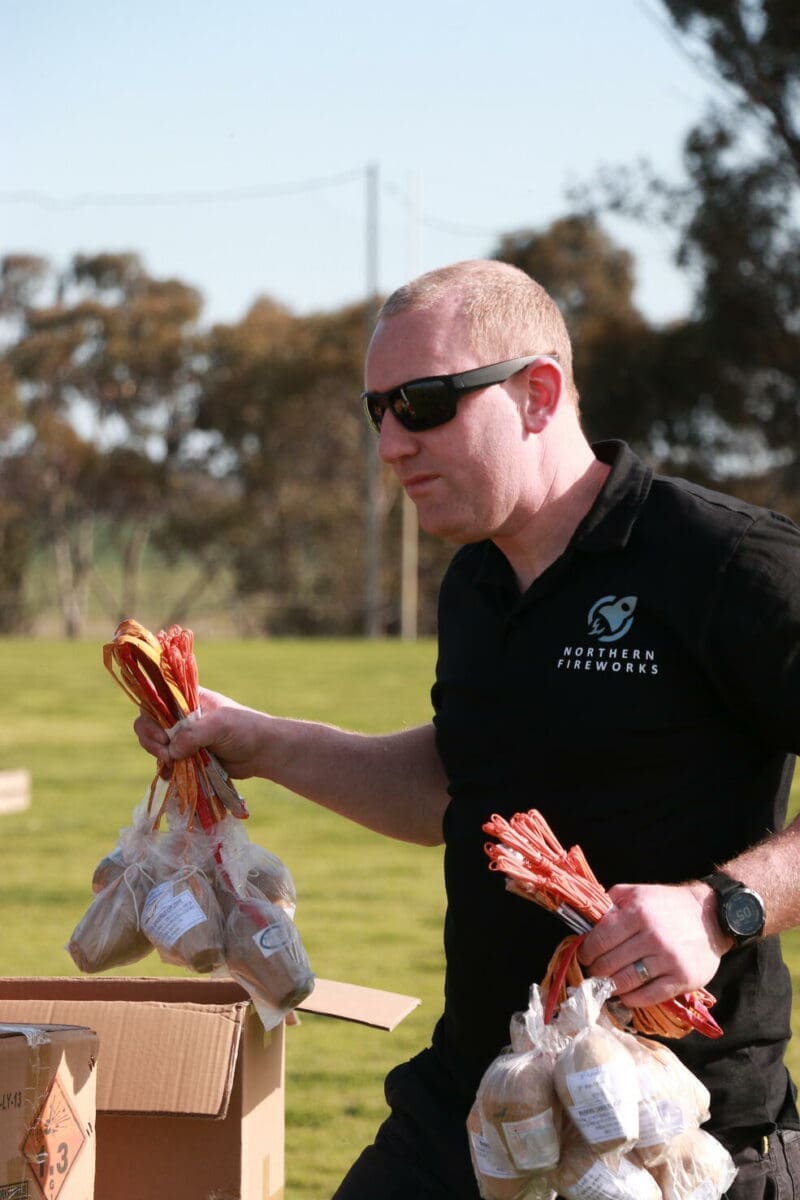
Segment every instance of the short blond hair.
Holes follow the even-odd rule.
[[[510,264],[493,260],[467,260],[428,272],[395,290],[382,305],[379,320],[404,312],[433,309],[445,298],[458,297],[460,311],[466,319],[471,333],[472,348],[481,355],[503,360],[538,352],[556,354],[562,367],[568,387],[574,393],[571,343],[563,316],[548,292],[525,272]]]

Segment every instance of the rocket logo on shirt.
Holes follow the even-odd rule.
[[[634,595],[609,595],[602,596],[591,604],[586,615],[586,643],[572,642],[564,644],[556,661],[556,669],[560,671],[604,673],[610,675],[657,676],[659,671],[655,650],[639,646],[618,646],[614,644],[620,642],[632,629],[639,598]]]
[[[596,637],[599,642],[607,643],[619,640],[629,632],[633,623],[633,616],[637,602],[637,597],[632,595],[617,597],[610,595],[598,599],[589,610],[587,621],[589,636]]]

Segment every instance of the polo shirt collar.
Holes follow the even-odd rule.
[[[623,441],[609,440],[593,444],[592,448],[597,458],[612,468],[592,507],[577,528],[565,553],[575,550],[583,552],[599,553],[623,548],[626,544],[650,489],[653,473]],[[487,541],[475,574],[475,581],[504,585],[513,582],[513,573],[505,557],[492,542]]]
[[[650,489],[653,473],[623,441],[611,440],[594,444],[592,448],[597,458],[612,468],[592,507],[575,532],[571,544],[583,551],[600,552],[623,548],[626,544]]]

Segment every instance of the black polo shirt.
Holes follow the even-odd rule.
[[[529,986],[542,978],[554,947],[569,931],[556,917],[505,890],[503,875],[489,871],[481,825],[490,816],[539,808],[564,846],[579,843],[601,882],[678,882],[698,877],[782,826],[800,732],[800,531],[788,519],[681,481],[656,476],[621,442],[594,447],[612,469],[600,494],[562,555],[521,595],[510,565],[491,541],[463,547],[455,556],[441,586],[438,661],[433,696],[437,742],[452,794],[444,822],[448,907],[445,929],[447,964],[445,1013],[434,1034],[434,1053],[464,1098],[473,1096],[482,1071],[508,1040],[509,1016],[526,1005]],[[726,955],[709,989],[719,998],[713,1012],[726,1034],[715,1042],[695,1033],[671,1045],[712,1091],[712,1128],[767,1125],[777,1119],[788,1088],[782,1053],[790,1033],[791,985],[776,936]]]

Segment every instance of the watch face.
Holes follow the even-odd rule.
[[[724,904],[725,916],[731,932],[736,937],[750,937],[760,933],[764,923],[764,915],[763,906],[758,896],[748,889],[742,887],[726,898]]]

